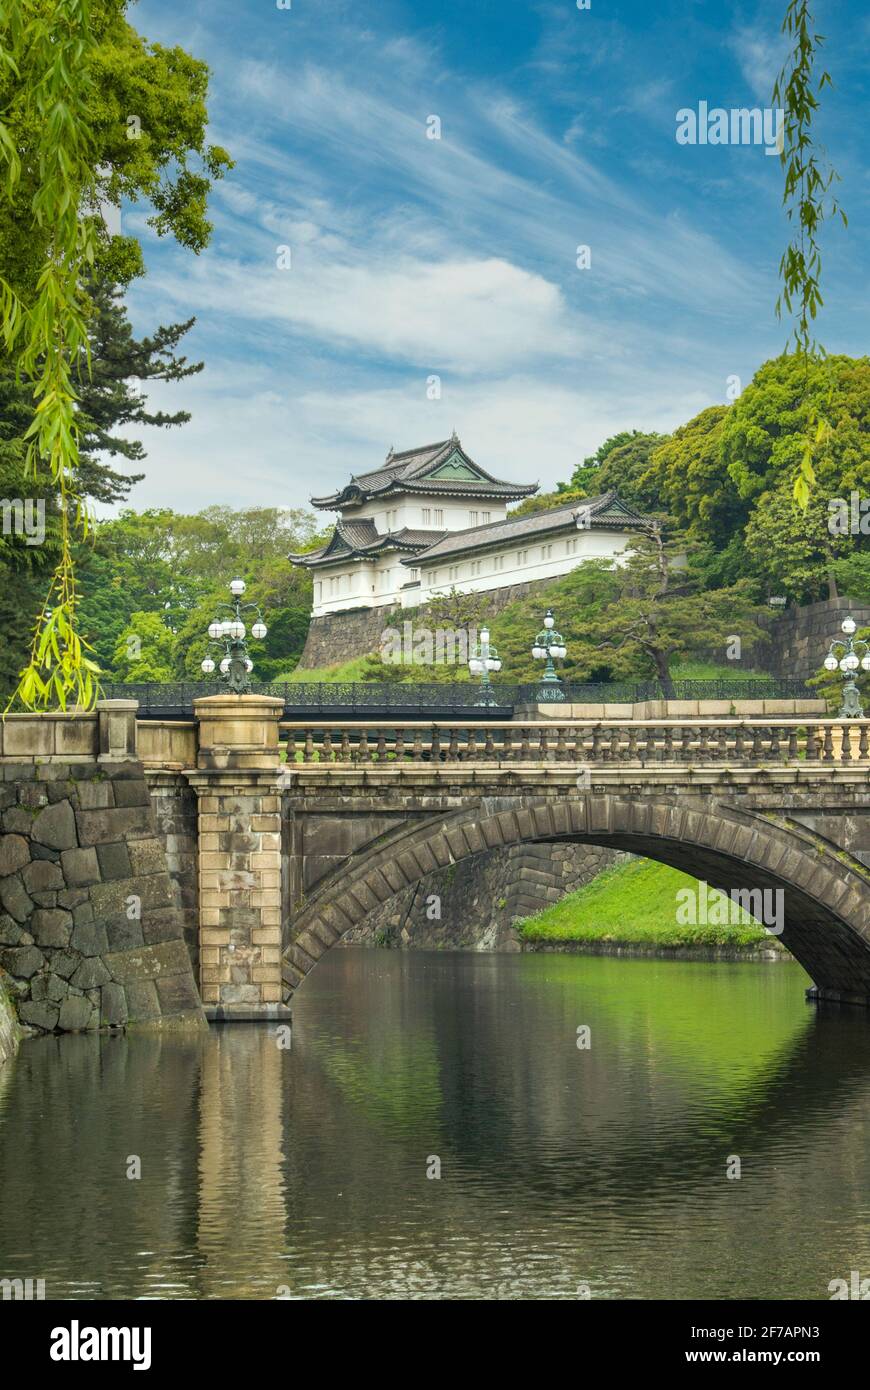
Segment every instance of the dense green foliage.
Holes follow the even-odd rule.
[[[830,504],[837,498],[848,499],[853,491],[870,496],[870,359],[836,356],[803,363],[796,355],[784,355],[765,363],[733,405],[709,407],[656,445],[656,436],[617,436],[599,451],[605,459],[598,467],[588,460],[571,478],[572,487],[582,480],[591,494],[612,488],[642,510],[667,515],[670,534],[684,533],[696,552],[696,563],[707,587],[726,587],[741,578],[749,580],[759,601],[779,593],[796,602],[811,602],[837,592],[837,561],[857,552],[861,537],[830,530]],[[822,407],[831,427],[815,452],[816,489],[805,508],[793,498],[793,483],[808,431]],[[646,470],[637,473],[638,459],[647,450]]]
[[[265,640],[248,644],[258,679],[268,680],[286,672],[301,652],[307,631],[311,604],[311,581],[307,572],[291,565],[285,556],[315,543],[314,518],[302,511],[259,508],[240,511],[214,506],[190,517],[166,511],[130,512],[99,525],[92,553],[82,561],[83,627],[97,654],[102,671],[121,681],[201,679],[200,662],[207,653],[206,630],[219,605],[229,599],[228,582],[238,576],[249,583],[244,600],[260,604],[269,630]]]
[[[780,262],[781,292],[776,305],[777,316],[790,315],[793,323],[792,341],[797,362],[806,381],[804,404],[811,403],[792,481],[792,496],[802,510],[807,507],[817,480],[816,463],[818,455],[825,452],[832,427],[831,418],[823,404],[812,398],[809,376],[813,360],[825,352],[814,339],[815,321],[822,305],[820,228],[826,219],[837,217],[847,226],[847,216],[830,190],[839,177],[830,165],[813,133],[820,92],[832,82],[828,70],[817,71],[817,59],[825,38],[816,31],[809,0],[788,0],[781,31],[792,41],[790,50],[774,84],[772,106],[784,112],[780,157],[784,172],[783,200],[792,235]]]
[[[137,462],[145,456],[141,442],[117,431],[138,424],[166,427],[182,424],[188,417],[185,412],[152,414],[132,381],[177,380],[201,369],[201,363],[190,364],[175,352],[190,323],[159,327],[153,336],[139,340],[133,336],[120,295],[102,279],[92,278],[88,286],[93,308],[88,317],[91,369],[79,385],[80,448],[75,476],[77,493],[87,501],[118,502],[141,474],[125,476],[103,461],[110,455]],[[0,534],[0,571],[4,580],[0,619],[0,690],[7,699],[28,656],[31,633],[45,595],[45,587],[60,555],[58,493],[46,478],[38,484],[27,474],[25,435],[34,418],[30,388],[9,369],[0,373],[0,498],[40,498],[45,504],[45,541],[30,546],[25,536]],[[110,562],[92,547],[93,533],[79,547],[79,580],[85,579],[84,565],[93,575]],[[116,633],[119,613],[104,610],[101,623],[89,623],[90,631]],[[98,641],[97,663],[107,666],[112,644]],[[93,617],[95,603],[105,607],[106,592],[84,595]]]
[[[82,637],[74,556],[76,540],[88,534],[88,508],[83,483],[82,437],[85,424],[80,382],[89,375],[94,299],[86,293],[93,276],[125,285],[143,269],[138,239],[111,234],[103,210],[120,206],[122,198],[150,203],[152,227],[198,252],[211,233],[204,214],[209,184],[231,164],[225,151],[205,144],[207,69],[182,51],[150,46],[126,23],[127,0],[0,0],[0,267],[0,308],[3,356],[0,373],[14,373],[30,392],[35,411],[21,438],[27,474],[55,499],[55,553],[46,597],[37,611],[28,658],[21,670],[16,695],[25,706],[90,704],[96,693],[96,665]],[[90,423],[100,435],[99,410]]]

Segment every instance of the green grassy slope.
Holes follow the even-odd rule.
[[[742,912],[737,925],[683,925],[676,921],[677,890],[697,887],[697,881],[689,875],[653,861],[640,859],[606,870],[587,885],[519,924],[520,935],[527,940],[607,942],[669,947],[692,946],[775,946],[777,941],[748,914]]]

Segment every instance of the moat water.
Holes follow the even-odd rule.
[[[805,976],[798,966],[334,949],[296,995],[291,1048],[268,1025],[225,1025],[197,1038],[67,1036],[30,1040],[0,1073],[0,1278],[45,1279],[46,1298],[449,1298],[478,1299],[680,1298],[827,1299],[830,1280],[870,1274],[870,1016],[856,1010],[820,1014],[804,1002]]]

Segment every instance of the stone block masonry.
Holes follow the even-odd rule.
[[[69,761],[56,752],[58,738],[71,742],[60,721],[54,721],[52,751],[20,761],[6,751],[23,741],[11,715],[3,729],[0,781],[0,966],[22,1024],[40,1031],[77,1031],[134,1026],[204,1027],[204,1017],[162,847],[157,833],[142,765],[129,752],[135,749],[135,703],[106,701],[91,718],[75,716],[75,756]]]
[[[819,673],[823,661],[828,652],[830,640],[841,636],[840,623],[851,613],[860,628],[870,625],[870,605],[847,597],[841,597],[763,615],[759,623],[766,632],[766,640],[758,654],[757,663],[776,676],[806,679]]]
[[[282,816],[277,781],[279,767],[278,724],[283,701],[269,697],[221,695],[198,700],[195,705],[199,726],[198,767],[184,775],[198,796],[198,874],[200,983],[206,1014],[211,1019],[288,1018],[281,976],[282,936]]]
[[[342,945],[379,945],[413,949],[460,949],[518,951],[523,947],[515,921],[541,911],[544,907],[589,882],[597,873],[630,856],[592,845],[542,843],[490,850],[424,876],[414,888],[407,889],[379,906],[342,938]]]
[[[425,605],[416,610],[404,610],[397,604],[368,608],[353,609],[312,617],[305,645],[297,667],[300,672],[346,662],[378,651],[382,633],[391,614],[414,620],[417,626],[426,626]],[[479,597],[485,601],[485,610],[490,618],[514,601],[546,587],[549,581],[540,579],[480,592]]]

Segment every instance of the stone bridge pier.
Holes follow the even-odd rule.
[[[184,773],[197,796],[199,958],[200,987],[206,1016],[214,1020],[288,1018],[281,976],[282,940],[282,823],[279,790],[279,720],[284,701],[271,697],[218,695],[197,701],[198,734],[197,767]]]

